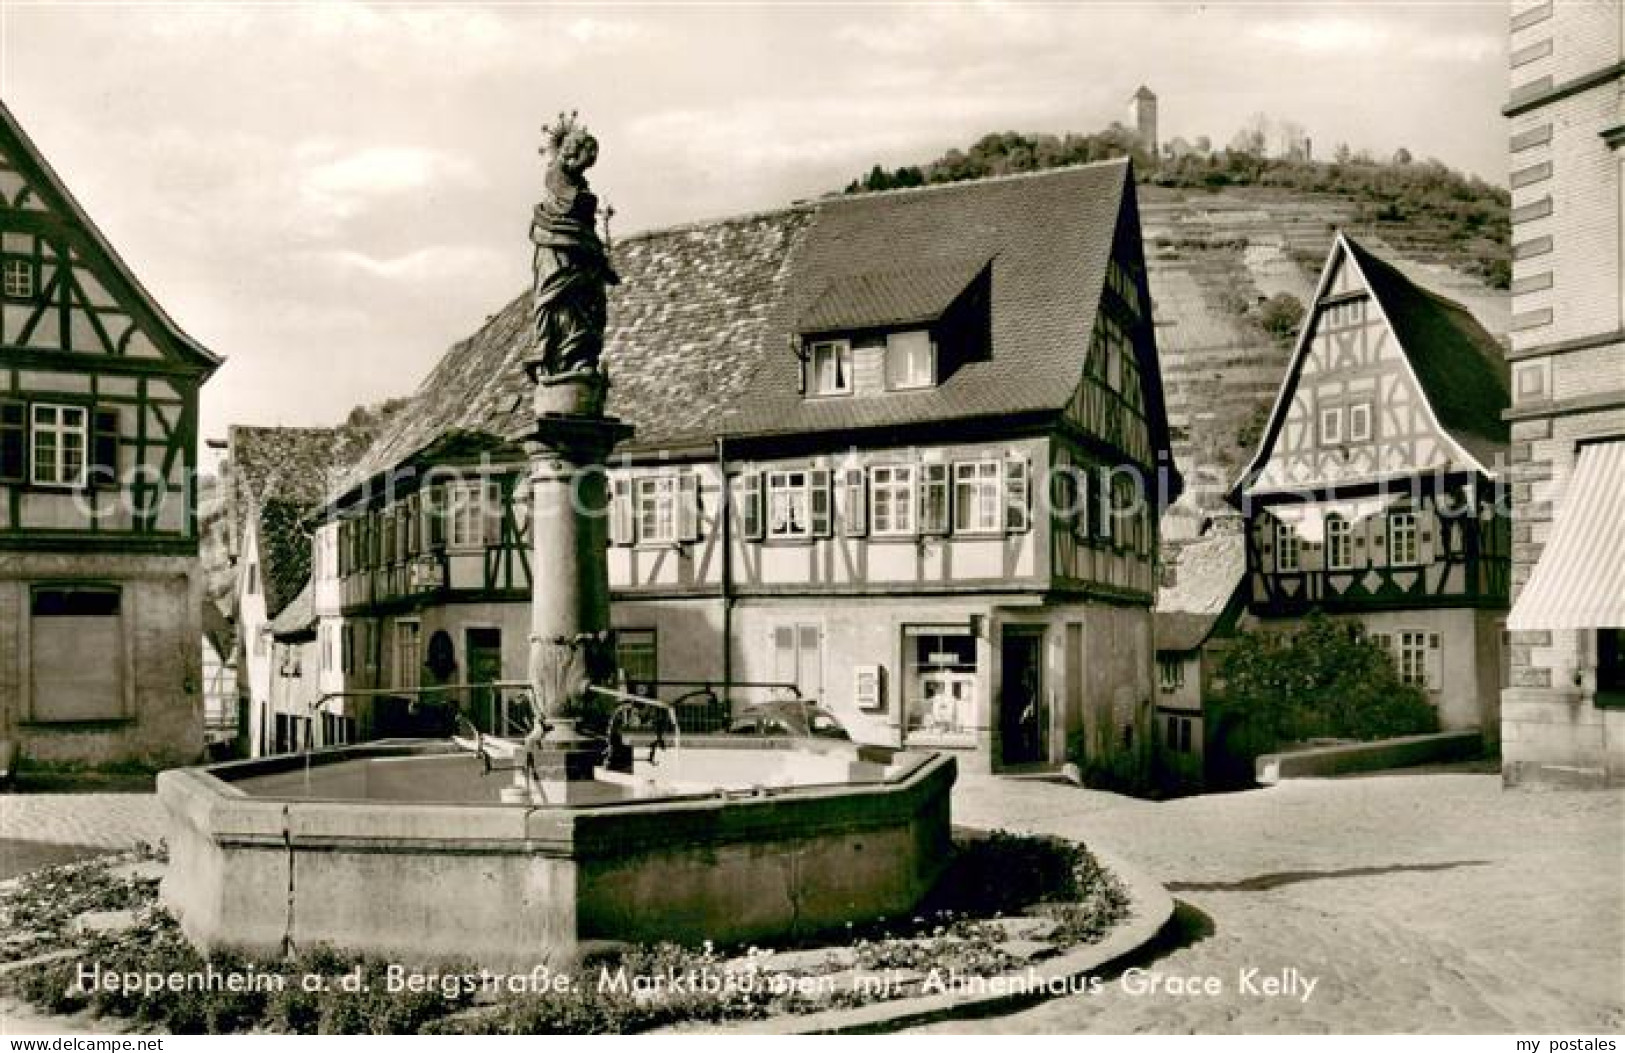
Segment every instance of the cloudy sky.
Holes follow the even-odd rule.
[[[891,166],[928,160],[987,131],[1090,132],[1126,115],[1126,99],[1142,81],[1159,94],[1163,137],[1208,135],[1221,145],[1257,111],[1303,124],[1323,156],[1340,140],[1385,156],[1400,145],[1499,182],[1505,177],[1506,3],[929,4],[510,4],[492,7],[305,3],[62,5],[0,2],[0,94],[112,241],[185,329],[230,361],[204,391],[205,434],[221,436],[227,423],[330,424],[353,405],[411,391],[442,352],[526,286],[528,217],[540,177],[539,126],[562,108],[577,108],[603,142],[593,186],[615,209],[616,234],[774,206],[837,188],[875,162]]]

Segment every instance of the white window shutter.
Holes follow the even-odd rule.
[[[751,472],[741,476],[741,495],[740,520],[742,533],[747,540],[761,540],[764,536],[763,479],[761,473]]]
[[[1030,528],[1030,461],[1024,457],[1010,457],[1005,459],[1005,527],[1007,531],[1016,533],[1025,532]]]
[[[814,469],[809,471],[808,476],[810,514],[812,534],[817,537],[828,537],[832,535],[832,514],[830,484],[830,472],[826,469]]]
[[[635,539],[634,519],[630,480],[623,478],[613,478],[611,482],[610,540],[613,545],[631,545]]]
[[[678,524],[679,540],[686,542],[698,541],[700,535],[700,506],[699,477],[696,472],[684,472],[679,476],[678,513]]]
[[[843,531],[847,537],[862,537],[867,533],[868,521],[868,496],[867,473],[862,467],[852,467],[844,470],[843,497],[845,503],[842,511]]]
[[[1425,671],[1427,688],[1431,691],[1442,691],[1442,641],[1439,633],[1430,633],[1428,637],[1428,643],[1425,662]]]

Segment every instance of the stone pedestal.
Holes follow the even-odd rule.
[[[546,732],[527,741],[530,775],[536,795],[547,803],[569,803],[569,784],[589,781],[603,752],[602,744],[579,735],[568,712],[587,698],[590,684],[607,682],[613,675],[607,556],[609,497],[605,467],[609,452],[633,433],[626,423],[600,414],[606,383],[600,374],[587,374],[561,378],[541,378],[536,391],[535,404],[570,408],[573,412],[538,412],[535,429],[523,438],[531,455],[533,572],[530,677]]]

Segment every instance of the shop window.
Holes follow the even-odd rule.
[[[978,691],[977,639],[966,626],[905,626],[903,639],[905,661],[903,699],[909,737],[915,740],[974,745],[976,733],[976,710]]]
[[[618,665],[627,683],[636,691],[639,685],[651,684],[659,679],[658,668],[658,641],[657,630],[653,628],[624,628],[615,630],[616,656]]]

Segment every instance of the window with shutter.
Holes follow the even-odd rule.
[[[83,484],[87,458],[88,430],[87,410],[84,406],[35,404],[30,408],[31,428],[32,483],[44,486],[79,486]]]
[[[826,469],[814,469],[808,473],[811,530],[814,537],[830,537],[833,533],[833,523],[830,481],[830,472]]]
[[[744,537],[750,540],[760,540],[764,537],[763,496],[763,483],[761,473],[746,473],[741,480],[740,516],[741,528]]]
[[[667,545],[677,542],[679,535],[679,486],[677,477],[669,474],[642,476],[633,480],[634,528],[637,540],[650,545]]]
[[[27,429],[26,422],[26,407],[24,403],[4,400],[0,405],[0,482],[22,482],[26,476]]]
[[[1005,529],[1010,532],[1026,532],[1030,527],[1030,505],[1029,462],[1024,458],[1008,458],[1005,462]]]
[[[860,537],[866,535],[868,527],[867,475],[861,467],[852,467],[843,470],[843,497],[842,520],[844,535],[851,537]]]
[[[768,538],[777,539],[804,539],[814,535],[813,529],[809,479],[810,473],[805,470],[768,471],[766,479],[766,525]]]
[[[888,465],[871,468],[873,511],[873,533],[877,536],[912,536],[915,532],[916,495],[915,490],[915,468],[911,465]]]

